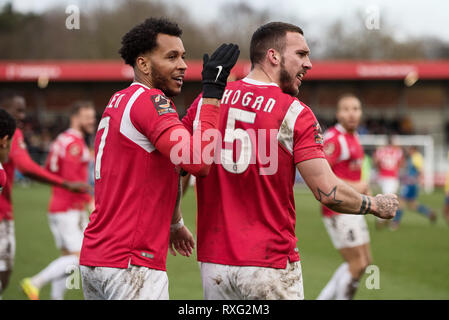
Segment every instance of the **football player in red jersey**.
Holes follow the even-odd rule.
[[[339,251],[345,262],[338,268],[329,282],[317,298],[321,300],[335,299],[340,300],[352,299],[356,291],[359,281],[365,270],[372,260],[370,248],[369,231],[364,217],[338,213],[322,205],[323,220],[334,247]],[[326,131],[324,147],[327,159],[334,173],[361,194],[370,194],[368,183],[360,179],[364,152],[358,137],[357,130],[362,114],[362,106],[360,101],[354,94],[344,94],[338,99],[336,116],[338,123]]]
[[[401,166],[404,161],[403,149],[394,143],[394,137],[391,135],[387,135],[387,144],[376,148],[373,157],[373,161],[378,173],[377,179],[383,193],[397,193],[399,186],[399,175]],[[379,229],[390,221],[376,218],[376,228]]]
[[[14,173],[15,169],[19,170],[23,175],[38,181],[53,185],[62,187],[75,192],[87,192],[91,189],[86,183],[80,182],[71,182],[49,172],[34,162],[28,154],[22,132],[20,128],[25,117],[26,104],[25,100],[21,95],[11,92],[5,92],[1,93],[0,102],[0,107],[4,108],[16,121],[17,127],[11,143],[11,147],[8,159],[3,165],[5,171],[7,176],[7,182],[0,197],[0,223],[2,227],[0,231],[0,258],[0,280],[4,291],[8,283],[14,262],[15,246],[14,225],[11,199],[12,187],[14,180]]]
[[[207,146],[200,143],[202,147],[194,151],[192,137],[180,121],[171,98],[180,93],[187,66],[184,61],[185,51],[181,38],[182,31],[177,24],[165,19],[149,18],[129,31],[122,39],[121,57],[134,69],[134,83],[112,96],[104,112],[97,131],[95,142],[95,207],[85,232],[80,258],[84,295],[86,299],[168,299],[168,281],[166,273],[166,256],[170,245],[183,255],[190,256],[194,245],[193,236],[183,223],[179,206],[180,168],[197,176],[208,174],[211,165],[201,161],[192,164],[190,160]],[[210,56],[204,55],[202,77],[204,100],[200,141],[205,130],[218,127],[220,101],[231,69],[237,61],[239,54],[238,45],[223,44]],[[185,147],[187,159],[174,164],[172,150],[180,146]],[[189,137],[186,141],[173,138],[178,133],[184,133]]]
[[[3,168],[2,163],[7,161],[10,150],[12,138],[16,129],[16,123],[13,117],[3,109],[0,109],[0,194],[3,188],[6,184],[7,178],[6,173]]]
[[[86,208],[92,197],[88,194],[75,193],[59,187],[53,186],[49,207],[49,221],[56,245],[61,251],[61,255],[40,272],[31,278],[26,278],[21,281],[21,287],[30,299],[35,300],[39,299],[39,291],[46,284],[51,282],[51,299],[56,300],[63,300],[66,287],[66,271],[78,267],[79,255],[82,243],[83,234],[88,218]],[[52,144],[46,163],[46,168],[51,172],[69,181],[88,181],[88,166],[91,154],[85,141],[86,136],[94,133],[96,128],[95,108],[92,102],[86,101],[76,101],[72,108],[70,118],[70,127],[59,135]]]
[[[296,217],[293,188],[297,168],[318,201],[334,210],[363,215],[369,213],[388,218],[392,218],[399,202],[394,195],[371,197],[360,194],[334,175],[330,168],[323,151],[321,129],[311,109],[295,97],[305,74],[311,69],[310,51],[301,29],[295,25],[279,22],[272,22],[258,28],[251,38],[250,53],[252,69],[246,78],[228,84],[221,100],[219,130],[223,140],[215,154],[215,160],[207,177],[197,177],[198,216],[197,239],[197,253],[200,264],[205,299],[303,299],[302,273],[295,229]],[[182,120],[191,133],[200,128],[205,98],[199,96]]]
[[[387,140],[387,144],[383,146],[378,147],[374,153],[373,157],[374,165],[378,171],[378,181],[383,193],[397,193],[399,185],[399,173],[401,165],[403,162],[404,158],[402,149],[394,143],[394,138],[392,135],[388,135]]]
[[[0,195],[3,189],[6,185],[7,181],[7,176],[2,164],[6,162],[10,151],[11,143],[16,127],[16,123],[13,117],[9,113],[2,109],[0,109]],[[8,247],[11,239],[8,237],[10,225],[5,219],[0,222],[0,253],[8,253],[9,251]],[[1,257],[0,260],[0,299],[1,301],[2,285],[7,282],[7,274],[8,266],[11,260],[7,255],[5,258]]]

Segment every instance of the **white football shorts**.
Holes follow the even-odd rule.
[[[48,216],[50,228],[53,234],[56,245],[58,249],[64,249],[70,252],[80,252],[82,245],[84,231],[87,226],[88,220],[88,215],[86,211],[82,210],[70,210],[66,212],[56,213],[49,213]]]
[[[14,264],[15,248],[15,239],[14,220],[8,220],[4,219],[0,221],[0,272],[8,271],[12,270]]]
[[[103,267],[80,266],[82,280],[82,284],[85,300],[169,300],[168,285],[168,278],[166,272],[145,267],[131,265],[126,269]]]
[[[205,300],[304,300],[302,273],[301,265],[298,260],[297,262],[288,262],[286,269],[246,266],[235,266],[210,263],[200,262],[200,267],[204,297]]]
[[[359,246],[370,242],[369,231],[364,215],[340,214],[329,217],[323,217],[324,224],[333,244],[336,249],[349,248]]]
[[[395,178],[389,177],[379,177],[379,179],[378,181],[381,188],[383,194],[386,194],[390,193],[395,194],[398,192],[399,184],[399,180]]]

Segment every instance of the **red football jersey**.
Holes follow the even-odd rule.
[[[364,154],[363,148],[360,143],[357,133],[353,134],[349,133],[339,124],[327,130],[324,136],[324,148],[326,155],[326,157],[332,169],[336,176],[342,179],[357,182],[361,180],[361,173]],[[326,216],[331,216],[337,213],[322,205],[322,213]]]
[[[396,146],[384,146],[377,149],[374,154],[374,160],[378,163],[379,177],[388,177],[399,178],[400,165],[403,157],[403,153],[401,148]]]
[[[6,174],[3,167],[1,163],[0,164],[0,194],[2,191],[4,186],[5,186],[7,179]]]
[[[179,175],[171,161],[154,147],[156,141],[164,131],[175,125],[182,125],[171,101],[159,90],[149,88],[139,83],[133,83],[127,88],[114,94],[106,107],[99,125],[95,140],[95,209],[90,217],[90,222],[85,231],[80,260],[80,265],[122,268],[127,268],[129,264],[143,266],[160,270],[166,270],[166,257],[168,249],[170,224],[177,196]]]
[[[7,178],[6,184],[4,185],[3,190],[0,196],[0,221],[4,219],[11,220],[13,219],[11,198],[12,185],[14,180],[14,173],[15,167],[14,160],[15,156],[21,153],[26,153],[26,146],[24,142],[22,131],[18,128],[17,128],[13,137],[11,144],[10,152],[8,157],[8,161],[3,164],[4,170],[6,174]]]
[[[216,161],[212,166],[208,176],[197,178],[198,217],[197,222],[197,253],[198,261],[230,265],[285,268],[288,259],[293,262],[299,260],[295,230],[296,217],[293,188],[297,163],[314,158],[324,158],[321,131],[318,123],[312,111],[297,99],[286,94],[274,83],[265,83],[246,78],[228,84],[221,100],[219,130],[222,137],[221,152],[216,151]],[[184,125],[192,132],[197,127],[202,101],[199,96],[183,119]]]
[[[73,129],[68,129],[59,135],[51,145],[49,154],[46,163],[46,168],[51,172],[63,178],[68,181],[79,181],[88,182],[88,168],[90,153],[81,133]],[[49,213],[58,213],[65,212],[71,209],[83,210],[90,199],[90,195],[72,192],[60,187],[54,186],[52,192],[49,208]]]
[[[17,168],[21,173],[35,177],[41,178],[49,183],[60,185],[65,181],[60,177],[49,172],[40,166],[32,160],[27,151],[22,131],[18,128],[17,128],[12,139],[10,151],[8,158],[8,161],[3,164],[7,177],[7,181],[2,193],[0,196],[0,222],[2,219],[13,220],[11,197],[12,186],[14,181],[14,172]]]

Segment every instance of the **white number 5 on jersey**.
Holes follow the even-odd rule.
[[[230,108],[228,112],[228,116],[224,139],[222,140],[226,143],[232,144],[236,139],[241,141],[241,150],[239,158],[234,163],[233,156],[233,148],[227,149],[223,148],[221,154],[221,164],[223,168],[229,172],[237,174],[243,173],[248,167],[250,163],[252,152],[252,143],[249,134],[244,130],[240,128],[235,129],[235,125],[236,121],[240,121],[251,124],[255,122],[256,113],[234,108]]]

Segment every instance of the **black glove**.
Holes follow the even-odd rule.
[[[227,83],[227,79],[240,54],[238,45],[232,44],[222,44],[209,58],[208,54],[204,54],[203,59],[202,84],[203,88],[203,98],[212,98],[221,99]]]

